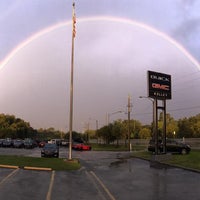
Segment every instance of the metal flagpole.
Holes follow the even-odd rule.
[[[74,64],[74,40],[76,32],[75,27],[76,20],[75,11],[75,4],[73,1],[72,8],[72,41],[71,58],[71,74],[70,91],[70,105],[69,122],[69,155],[68,159],[71,160],[72,158],[72,139],[73,123],[73,80]]]

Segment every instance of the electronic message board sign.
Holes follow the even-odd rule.
[[[167,99],[171,99],[171,75],[161,73],[150,71],[147,72],[148,80],[148,97],[156,99],[161,99],[159,100]]]

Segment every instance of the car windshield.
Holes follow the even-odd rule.
[[[49,143],[45,144],[44,148],[49,148],[47,149],[53,148],[57,148],[56,144],[47,144]]]

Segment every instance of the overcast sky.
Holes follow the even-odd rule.
[[[95,121],[98,120],[100,127],[106,124],[106,115],[119,111],[127,111],[128,94],[131,96],[132,109],[131,118],[139,120],[144,124],[152,122],[152,102],[147,99],[140,99],[139,96],[147,96],[147,69],[172,75],[172,100],[167,101],[167,111],[176,119],[187,117],[200,113],[200,97],[199,93],[200,75],[199,71],[200,51],[200,15],[199,10],[200,2],[196,0],[168,0],[164,1],[154,0],[75,0],[77,21],[76,26],[74,72],[74,130],[83,131],[89,122],[89,128],[95,128]],[[1,63],[0,76],[0,113],[12,114],[29,122],[35,128],[44,128],[53,127],[57,129],[67,131],[69,126],[69,90],[71,47],[71,27],[72,1],[64,0],[32,0],[28,1],[20,0],[0,0],[0,23],[1,27],[0,38],[0,59]],[[118,118],[126,119],[127,115],[123,113],[110,115],[110,122]]]

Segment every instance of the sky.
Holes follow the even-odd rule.
[[[119,119],[127,119],[127,108],[128,98],[130,94],[132,107],[131,118],[138,120],[145,124],[150,124],[152,120],[152,102],[147,98],[139,98],[139,96],[147,97],[147,70],[170,74],[172,78],[172,99],[167,101],[167,112],[176,119],[193,116],[200,113],[200,96],[199,92],[200,76],[200,38],[200,14],[198,10],[200,2],[196,0],[168,0],[164,1],[154,0],[76,0],[75,4],[76,22],[76,36],[74,42],[74,106],[73,129],[81,132],[88,128],[95,129],[98,120],[98,129],[108,123],[107,117],[109,113],[109,122]],[[69,106],[70,84],[72,17],[72,1],[66,0],[32,0],[28,1],[18,0],[0,0],[0,46],[0,113],[11,114],[30,122],[32,128],[46,128],[53,127],[58,130],[69,131]]]

